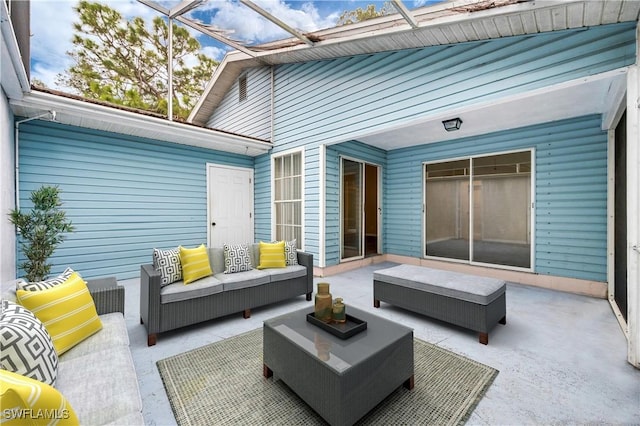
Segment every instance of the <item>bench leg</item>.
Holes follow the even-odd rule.
[[[403,385],[404,387],[409,390],[413,390],[415,382],[414,379],[414,375],[413,375],[403,383]]]
[[[273,376],[273,372],[267,365],[263,363],[263,375],[265,378],[269,378]]]
[[[312,299],[312,292],[310,292],[306,294],[306,299],[307,301],[311,301]]]
[[[249,309],[245,309],[243,312],[243,318],[246,319],[250,318],[251,314],[251,310]]]
[[[374,303],[373,304],[374,308],[379,308],[380,306],[380,300],[376,299],[374,299]]]
[[[506,323],[506,316],[504,316],[499,322],[500,324],[505,325]]]
[[[148,335],[148,343],[147,341],[148,346],[152,346],[156,344],[157,340],[157,334],[155,333]]]
[[[479,343],[486,345],[488,344],[488,333],[481,333],[483,332],[479,333]]]

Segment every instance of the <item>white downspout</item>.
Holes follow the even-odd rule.
[[[15,154],[14,160],[15,172],[14,170],[15,188],[15,209],[19,211],[20,205],[19,198],[19,128],[20,124],[37,119],[41,118],[45,116],[49,115],[51,121],[55,121],[56,116],[56,112],[53,110],[48,111],[48,112],[32,117],[21,120],[16,121],[14,125],[14,156]]]
[[[627,324],[628,330],[628,362],[640,369],[640,170],[640,73],[638,65],[629,68],[627,84],[627,168],[627,238],[628,242],[627,253],[627,286],[628,308]]]

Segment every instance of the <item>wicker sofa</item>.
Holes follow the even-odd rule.
[[[130,351],[128,334],[124,316],[125,289],[117,284],[115,277],[110,277],[86,281],[102,324],[102,329],[60,356],[58,362],[56,389],[66,398],[78,417],[81,425],[143,425],[142,404],[137,377]],[[8,285],[12,290],[3,292],[2,298],[15,302],[15,281]]]
[[[230,274],[224,274],[224,249],[220,247],[207,247],[210,264],[215,274],[187,285],[180,281],[161,287],[161,275],[152,264],[141,264],[140,283],[140,319],[147,329],[147,344],[151,346],[156,344],[157,334],[171,330],[236,313],[242,312],[245,319],[251,315],[251,309],[306,294],[306,300],[310,301],[313,290],[313,254],[297,251],[298,265],[272,269],[255,269],[259,262],[259,243],[249,244],[252,270]]]

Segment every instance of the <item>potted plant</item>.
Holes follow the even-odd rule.
[[[57,247],[65,238],[63,234],[74,230],[70,220],[66,218],[65,212],[61,210],[60,191],[58,187],[45,185],[32,192],[30,198],[34,207],[27,213],[14,209],[9,213],[10,221],[16,226],[20,236],[20,247],[26,259],[20,266],[26,274],[24,278],[30,281],[41,281],[47,277],[52,265],[46,262]]]

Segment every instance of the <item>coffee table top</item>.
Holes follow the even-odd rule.
[[[347,305],[347,314],[367,322],[367,329],[347,339],[341,339],[315,325],[309,323],[306,319],[307,314],[313,312],[313,307],[303,309],[264,321],[264,326],[268,327],[327,365],[338,373],[343,372],[367,359],[382,349],[401,339],[408,334],[413,334],[413,329]]]

